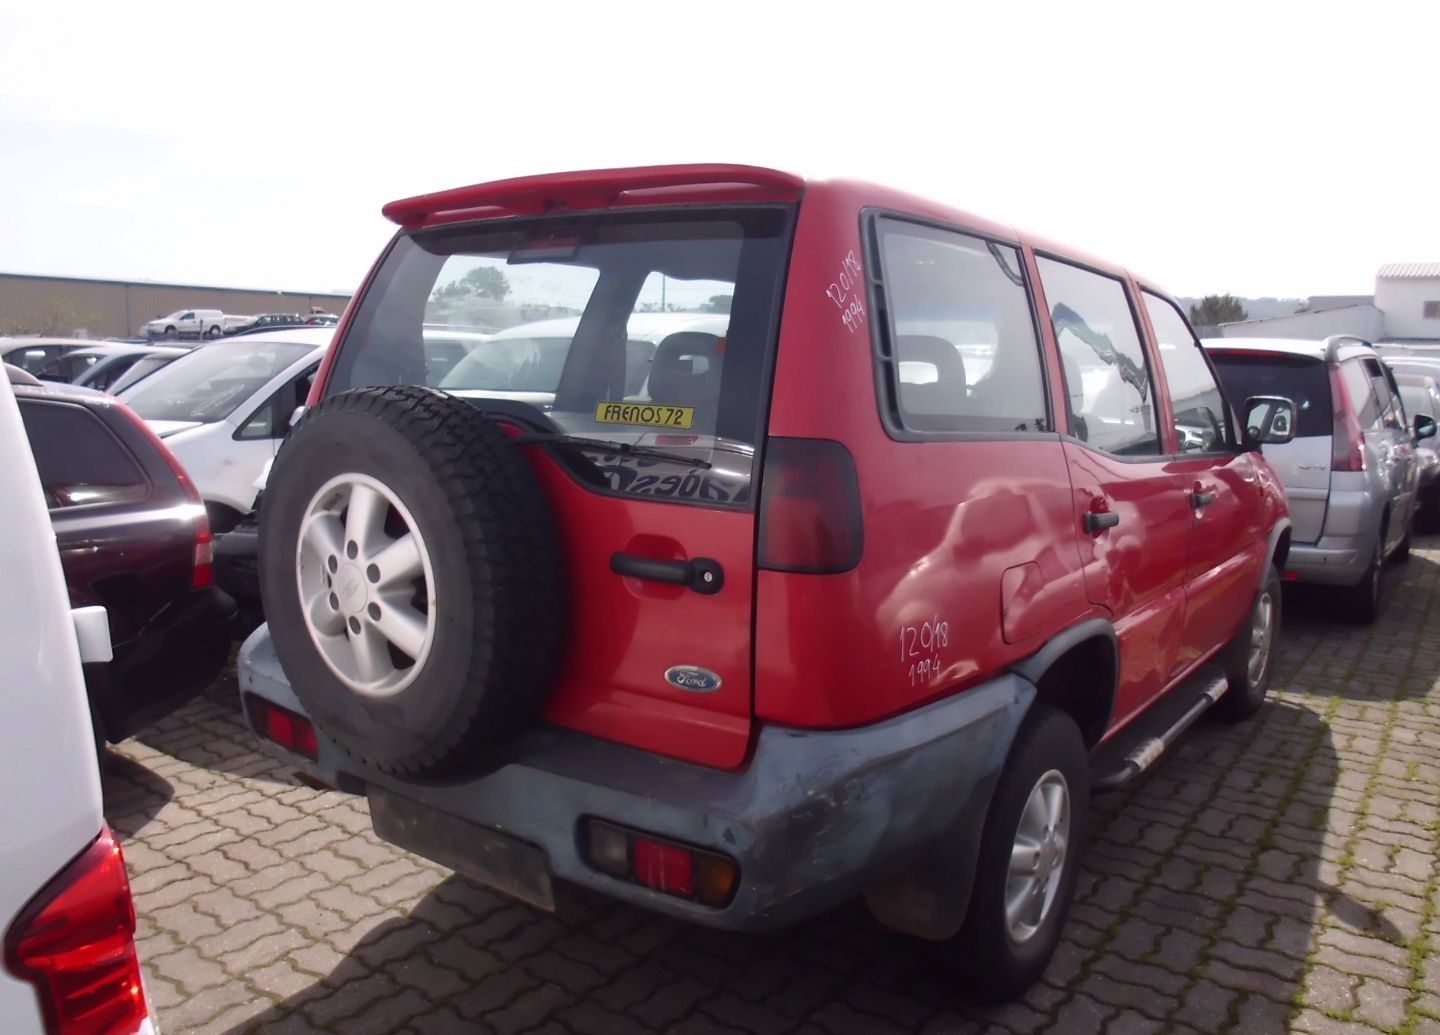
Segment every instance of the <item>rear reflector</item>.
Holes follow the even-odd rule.
[[[245,703],[253,728],[265,738],[313,761],[318,760],[318,741],[315,727],[310,720],[253,694],[246,694]]]
[[[592,867],[614,878],[713,907],[727,905],[738,886],[739,868],[733,860],[720,854],[694,848],[594,819],[586,819],[583,825],[586,858]]]
[[[11,973],[36,987],[50,1035],[106,1035],[139,1031],[149,1016],[134,941],[135,915],[121,850],[108,827],[103,827],[99,837],[80,855],[69,863],[21,912],[5,936],[5,964]]]
[[[863,528],[857,472],[850,452],[840,443],[828,440],[771,437],[766,444],[762,481],[759,527],[759,567],[770,570],[814,574],[828,574],[846,572],[858,565],[863,549]]]

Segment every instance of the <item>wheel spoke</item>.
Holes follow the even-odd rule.
[[[367,555],[370,547],[380,537],[388,509],[388,503],[383,496],[367,485],[356,482],[350,488],[345,527],[345,541],[357,544],[361,556]]]
[[[331,594],[327,591],[314,594],[306,606],[309,618],[315,630],[323,635],[338,635],[342,633],[345,625],[344,616],[337,610],[331,607],[329,599]]]
[[[1040,846],[1036,843],[1018,836],[1012,848],[1009,871],[1012,877],[1028,876],[1034,873],[1040,857]]]
[[[371,558],[371,563],[378,569],[379,578],[376,584],[381,590],[412,580],[423,572],[422,560],[419,548],[413,535],[407,532]]]
[[[1034,889],[1039,882],[1032,876],[1027,876],[1022,879],[1013,880],[1007,885],[1005,907],[1007,922],[1013,931],[1018,924],[1023,923],[1027,905],[1033,896]]]
[[[1037,840],[1042,836],[1047,824],[1047,805],[1039,787],[1031,791],[1020,819],[1019,832],[1033,839]]]
[[[364,683],[373,683],[394,670],[394,666],[385,648],[385,638],[367,624],[361,626],[361,632],[350,636],[349,640],[355,663],[357,680]]]
[[[375,621],[374,625],[379,634],[412,659],[418,658],[425,638],[426,630],[426,620],[407,606],[388,605],[381,607],[380,618]]]
[[[308,520],[301,532],[302,542],[316,557],[322,565],[331,557],[343,557],[344,532],[337,517],[328,511],[316,514]]]
[[[1059,829],[1065,818],[1065,806],[1066,792],[1064,786],[1060,782],[1046,783],[1043,789],[1043,793],[1045,801],[1046,829],[1052,831]]]

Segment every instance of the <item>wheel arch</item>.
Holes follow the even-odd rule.
[[[1103,737],[1110,724],[1118,687],[1119,665],[1118,641],[1113,624],[1107,618],[1095,617],[1081,622],[1058,633],[1036,652],[1010,669],[1036,686],[1038,692],[1035,700],[1055,707],[1075,720],[1087,748],[1093,748]]]
[[[1272,528],[1269,535],[1266,558],[1273,566],[1283,575],[1290,548],[1292,536],[1292,522],[1287,518],[1281,518]]]

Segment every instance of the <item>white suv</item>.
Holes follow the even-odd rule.
[[[6,535],[0,538],[0,562],[7,599],[25,604],[6,608],[0,629],[0,752],[8,772],[0,791],[0,928],[5,942],[0,976],[0,1030],[9,1035],[62,1035],[75,1032],[154,1035],[134,943],[135,916],[120,846],[103,821],[98,769],[80,662],[109,660],[108,628],[102,607],[71,611],[52,530],[28,442],[8,380],[0,377],[0,500],[5,500]]]

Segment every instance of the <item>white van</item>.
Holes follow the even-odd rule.
[[[8,534],[0,538],[0,570],[5,572],[5,600],[0,615],[0,754],[8,765],[0,791],[0,923],[5,949],[0,975],[0,1030],[9,1035],[41,1035],[74,1031],[153,1035],[155,1029],[143,987],[134,941],[135,917],[120,845],[103,820],[97,761],[80,661],[108,661],[110,635],[103,607],[71,611],[54,537],[27,439],[8,379],[0,378],[0,486]]]
[[[224,333],[226,317],[222,311],[215,309],[182,309],[150,321],[139,330],[147,338],[218,338]]]

